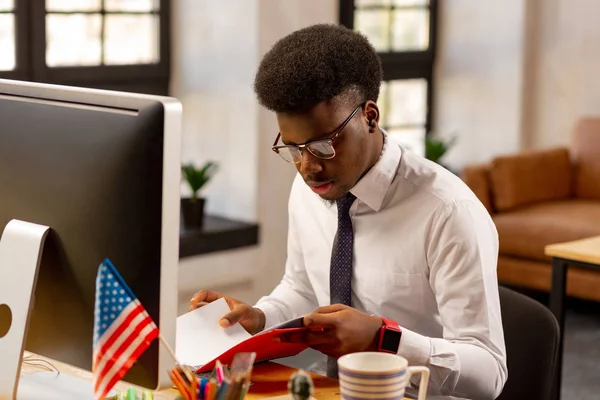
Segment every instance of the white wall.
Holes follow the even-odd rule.
[[[201,160],[218,156],[224,167],[206,192],[210,210],[231,217],[255,217],[260,226],[260,244],[255,247],[186,258],[180,262],[179,274],[181,302],[185,302],[194,291],[204,288],[222,290],[249,302],[253,302],[271,290],[279,281],[283,273],[286,254],[287,226],[287,199],[295,171],[294,167],[281,160],[270,149],[278,128],[273,114],[259,107],[251,87],[258,63],[263,55],[281,37],[299,28],[320,22],[338,22],[338,0],[179,0],[174,3],[173,17],[174,41],[172,93],[184,103],[184,160]],[[234,142],[243,143],[239,152],[230,147]],[[221,143],[226,143],[229,147],[221,149]]]
[[[258,142],[258,111],[251,85],[258,58],[258,0],[178,0],[173,3],[173,42],[171,94],[183,102],[183,161],[201,164],[208,160],[216,160],[220,166],[219,172],[202,193],[207,199],[207,212],[252,221],[256,218],[258,176],[257,172]],[[187,187],[182,183],[182,193],[188,193]]]
[[[439,19],[438,48],[434,79],[434,130],[441,135],[456,133],[459,141],[444,160],[452,167],[459,168],[469,163],[485,161],[495,154],[515,152],[520,147],[521,97],[523,78],[523,51],[525,0],[482,1],[476,0],[439,1]]]
[[[568,144],[574,126],[579,118],[584,115],[600,115],[600,80],[597,75],[600,70],[600,2],[596,0],[546,0],[539,5],[538,38],[539,56],[533,66],[536,78],[531,140],[533,147],[544,147]]]
[[[489,161],[494,155],[514,152],[532,148],[545,148],[569,144],[574,124],[584,115],[600,115],[600,80],[595,78],[600,66],[600,22],[600,2],[595,0],[505,0],[501,2],[484,2],[477,0],[440,1],[438,45],[434,92],[434,129],[442,134],[457,131],[460,141],[447,157],[448,164],[458,169],[468,163]]]

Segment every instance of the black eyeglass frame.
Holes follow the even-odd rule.
[[[354,109],[352,113],[348,116],[330,137],[322,139],[313,140],[303,144],[295,145],[277,145],[281,137],[281,133],[279,132],[273,144],[272,149],[275,153],[279,154],[286,162],[292,162],[283,157],[280,152],[280,149],[287,148],[296,148],[301,153],[303,148],[306,148],[314,156],[320,159],[333,159],[336,155],[334,143],[335,140],[360,109],[362,109],[367,103],[363,102]],[[323,157],[316,154],[308,147],[316,143],[327,143],[332,148],[333,152],[332,157]],[[297,161],[296,164],[301,161]]]

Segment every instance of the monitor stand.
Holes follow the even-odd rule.
[[[49,227],[18,220],[11,220],[6,226],[0,240],[0,359],[0,399],[33,399],[46,398],[49,393],[63,394],[55,398],[74,399],[94,399],[91,382],[61,374],[51,373],[38,373],[22,378],[20,376],[30,311],[34,303],[34,294],[43,245],[50,228]]]

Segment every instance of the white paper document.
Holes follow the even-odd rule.
[[[236,345],[251,337],[239,323],[224,329],[219,324],[219,320],[231,310],[225,300],[221,298],[213,302],[178,317],[176,324],[176,355],[180,363],[192,366],[204,365]]]

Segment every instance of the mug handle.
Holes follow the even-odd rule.
[[[421,377],[418,394],[417,400],[426,400],[427,389],[430,371],[427,367],[423,366],[411,366],[407,368],[407,383],[410,379],[414,373],[421,373]]]

